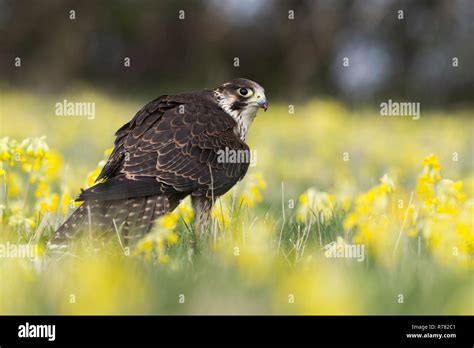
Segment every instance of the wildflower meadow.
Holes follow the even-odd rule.
[[[85,236],[68,250],[50,249],[47,244],[54,231],[80,203],[74,201],[81,189],[92,186],[111,150],[114,132],[136,112],[144,101],[137,99],[118,99],[89,87],[69,92],[64,98],[94,101],[96,109],[96,118],[57,116],[53,112],[56,99],[13,89],[2,90],[0,153],[0,253],[12,257],[0,257],[0,314],[400,314],[474,314],[474,227],[473,110],[424,111],[419,119],[382,117],[377,109],[352,108],[332,99],[315,99],[290,109],[283,103],[270,106],[269,111],[258,115],[250,132],[249,145],[255,152],[254,162],[244,180],[216,202],[209,229],[194,253],[190,251],[194,215],[189,199],[184,200],[175,211],[159,219],[153,230],[133,248],[129,248],[117,233],[101,243]],[[34,246],[29,257],[21,257],[10,245]]]

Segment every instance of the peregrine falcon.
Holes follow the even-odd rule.
[[[221,151],[250,151],[246,141],[249,128],[260,108],[267,109],[268,105],[264,90],[258,83],[244,78],[238,78],[212,89],[177,95],[162,95],[147,104],[127,123],[116,132],[115,146],[93,187],[82,191],[76,201],[83,202],[55,233],[51,242],[55,244],[74,237],[82,231],[93,231],[100,234],[119,228],[127,245],[134,245],[142,236],[150,231],[156,218],[174,210],[185,197],[190,196],[195,214],[195,234],[197,240],[206,229],[214,201],[229,190],[246,175],[250,162],[222,161]]]

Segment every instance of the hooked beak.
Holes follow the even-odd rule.
[[[264,111],[267,111],[268,107],[268,103],[266,99],[266,98],[261,99],[263,100],[258,101],[258,103],[257,103],[259,107],[264,109]]]

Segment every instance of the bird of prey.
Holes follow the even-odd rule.
[[[119,228],[127,245],[133,245],[152,228],[154,221],[159,217],[174,210],[184,198],[190,195],[195,213],[195,228],[196,240],[205,231],[214,200],[225,193],[244,177],[250,162],[231,163],[222,160],[221,151],[250,151],[246,141],[249,128],[253,121],[259,108],[267,109],[268,105],[263,88],[255,82],[244,78],[238,78],[212,89],[177,95],[162,95],[147,104],[127,123],[116,132],[115,147],[98,177],[95,185],[83,191],[76,200],[83,202],[55,233],[50,243],[60,243],[83,232],[105,233]]]

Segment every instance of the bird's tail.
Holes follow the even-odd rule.
[[[87,200],[80,206],[73,213],[58,229],[50,241],[49,245],[60,245],[64,244],[80,235],[89,234],[95,238],[115,231],[120,232],[120,235],[126,245],[134,245],[145,234],[149,232],[152,227],[154,222],[158,217],[174,210],[181,200],[177,196],[174,200],[167,197],[155,195],[143,197],[124,199],[111,200],[107,201],[101,200]]]

